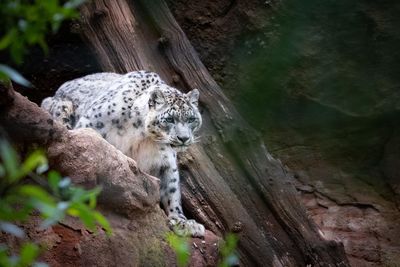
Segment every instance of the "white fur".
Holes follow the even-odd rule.
[[[192,220],[187,220],[182,211],[176,151],[181,151],[195,141],[194,133],[201,127],[201,116],[197,109],[198,93],[197,88],[186,95],[165,84],[156,73],[137,71],[123,75],[112,73],[99,73],[90,75],[64,83],[58,90],[54,97],[46,98],[42,103],[42,107],[47,110],[58,120],[71,129],[77,128],[88,127],[95,129],[109,142],[128,156],[136,160],[141,169],[161,179],[161,202],[169,218],[169,224],[172,229],[179,234],[189,234],[193,236],[204,236],[205,231],[204,226]]]

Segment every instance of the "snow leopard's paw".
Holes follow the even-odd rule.
[[[184,220],[180,218],[178,218],[172,217],[174,218],[170,218],[168,224],[169,226],[177,235],[182,236],[203,237],[204,237],[205,233],[205,228],[202,224],[198,223],[194,220]]]

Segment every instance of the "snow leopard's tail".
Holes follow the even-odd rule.
[[[41,106],[44,109],[50,113],[54,119],[58,121],[64,125],[69,129],[73,129],[75,124],[74,107],[72,102],[68,100],[62,100],[58,98],[54,97],[47,97],[42,101]]]

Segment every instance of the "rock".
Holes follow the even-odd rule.
[[[101,186],[103,190],[99,198],[99,202],[115,211],[130,217],[135,217],[137,212],[145,212],[159,203],[159,180],[139,170],[135,161],[127,157],[117,150],[92,129],[79,129],[70,131],[60,140],[49,145],[48,154],[51,165],[56,166],[63,175],[71,177],[74,183],[88,187]]]
[[[205,235],[204,240],[199,238],[192,238],[191,243],[191,255],[189,265],[191,267],[213,266],[217,266],[218,260],[218,246],[221,240],[222,239],[218,237],[210,231],[206,230],[206,234]]]

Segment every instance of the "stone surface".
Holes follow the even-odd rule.
[[[107,142],[97,133],[93,129],[84,129],[70,130],[60,141],[52,143],[49,147],[48,154],[51,164],[55,165],[62,174],[71,177],[75,183],[91,187],[97,185],[101,186],[103,190],[99,200],[102,204],[109,207],[113,210],[131,217],[135,217],[137,212],[145,212],[155,206],[159,201],[159,179],[146,174],[138,169],[135,161],[127,157]]]
[[[106,215],[114,231],[110,237],[99,227],[95,233],[89,231],[75,218],[68,217],[60,223],[46,230],[39,230],[40,219],[33,216],[28,224],[23,225],[30,239],[41,244],[43,251],[39,260],[46,263],[50,266],[57,267],[96,266],[102,267],[115,266],[155,266],[176,266],[176,256],[165,240],[165,236],[168,231],[166,223],[167,218],[160,209],[139,215],[133,220],[106,210],[101,209],[102,213]],[[220,239],[211,232],[207,231],[204,239],[194,238],[188,241],[191,246],[190,266],[194,267],[211,266],[216,266],[218,259],[218,250]],[[5,235],[0,235],[0,240],[4,240],[10,245],[18,246],[18,240]]]

